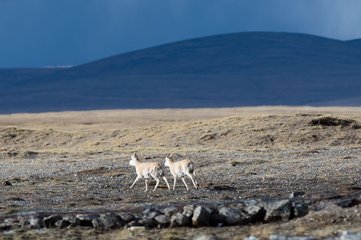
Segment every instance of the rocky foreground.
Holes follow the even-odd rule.
[[[203,118],[194,109],[197,119],[192,119],[190,112],[172,119],[165,113],[159,117],[153,112],[151,117],[134,121],[120,114],[105,122],[90,119],[86,114],[80,119],[65,119],[47,114],[45,119],[29,117],[27,121],[18,116],[0,116],[0,167],[0,178],[3,183],[0,187],[0,238],[87,239],[238,239],[360,239],[361,227],[361,180],[360,167],[361,145],[361,112],[357,111],[333,114],[329,112],[265,113]],[[200,188],[187,191],[180,182],[174,191],[169,191],[162,181],[157,191],[144,193],[144,182],[139,181],[133,189],[128,189],[135,177],[134,169],[129,166],[130,155],[137,151],[144,161],[163,161],[167,153],[179,153],[178,158],[187,157],[195,162]],[[172,176],[165,170],[168,181]]]

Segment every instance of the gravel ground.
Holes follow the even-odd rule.
[[[71,229],[25,232],[19,233],[22,238],[50,238],[159,239],[189,239],[201,233],[213,234],[222,239],[240,239],[253,234],[264,239],[274,233],[305,236],[310,235],[319,237],[336,236],[340,230],[361,231],[360,205],[346,209],[335,207],[334,202],[361,192],[360,168],[361,152],[361,130],[357,122],[343,126],[310,126],[308,122],[323,115],[314,112],[310,114],[275,112],[279,115],[252,116],[211,120],[192,119],[192,114],[188,111],[186,120],[170,119],[165,112],[166,120],[156,119],[147,125],[144,118],[139,126],[128,126],[113,115],[114,122],[108,122],[104,126],[100,122],[92,123],[75,120],[69,125],[47,122],[45,131],[38,117],[29,131],[31,124],[16,116],[17,123],[9,127],[8,117],[0,118],[0,167],[0,179],[3,183],[0,187],[0,218],[37,211],[79,212],[84,211],[135,211],[154,205],[219,204],[254,198],[287,198],[293,191],[303,191],[311,206],[311,211],[306,217],[282,224],[267,224],[238,227],[187,229],[157,229],[133,232],[128,230],[118,230],[104,233],[88,229]],[[128,189],[136,176],[134,167],[129,166],[130,154],[135,151],[146,161],[163,161],[167,153],[178,153],[194,161],[200,189],[194,189],[188,178],[189,192],[178,179],[176,191],[169,191],[162,180],[157,191],[144,193],[144,181],[139,181],[133,189]],[[353,109],[350,115],[355,119],[361,119],[361,113]],[[167,180],[172,183],[172,178],[166,169]],[[191,129],[189,134],[183,131],[188,128],[187,120]],[[156,184],[151,180],[150,188]]]

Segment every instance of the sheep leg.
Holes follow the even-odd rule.
[[[189,189],[183,176],[182,179],[182,180],[184,184],[186,186],[187,192]]]
[[[145,192],[149,191],[148,190],[148,179],[145,179],[145,185],[146,187]]]
[[[131,186],[130,185],[130,190],[134,185],[140,178],[138,175],[135,180]]]
[[[195,188],[197,189],[197,185],[192,176],[190,173],[185,173],[191,180]]]
[[[166,177],[163,177],[163,178],[166,183],[169,190],[171,189]]]
[[[173,188],[173,190],[175,190],[176,182],[176,177],[174,177]]]

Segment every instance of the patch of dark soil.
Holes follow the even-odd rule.
[[[24,157],[27,158],[34,158],[40,153],[33,151],[25,151],[23,154]]]
[[[312,119],[309,123],[310,126],[333,126],[350,127],[356,129],[361,129],[361,124],[356,121],[352,119],[344,119],[335,117],[325,116],[327,117],[322,117],[314,119]]]
[[[227,185],[217,185],[212,187],[213,190],[224,191],[229,191],[234,190],[237,188]]]

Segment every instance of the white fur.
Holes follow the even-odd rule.
[[[139,179],[144,178],[145,178],[145,183],[146,187],[145,191],[148,191],[148,180],[151,176],[156,181],[156,185],[154,189],[153,190],[154,192],[157,188],[159,183],[159,178],[157,177],[162,177],[166,183],[169,190],[171,189],[167,180],[163,174],[163,171],[161,163],[155,162],[140,162],[138,156],[135,154],[133,154],[129,163],[130,165],[135,167],[137,176],[130,188],[132,188]]]
[[[175,189],[176,181],[177,178],[181,178],[188,191],[189,189],[185,181],[184,176],[188,176],[191,180],[196,189],[198,184],[195,178],[194,170],[194,166],[193,162],[187,159],[175,162],[171,157],[167,157],[166,156],[164,165],[169,168],[171,173],[174,178],[173,186],[173,190]]]

